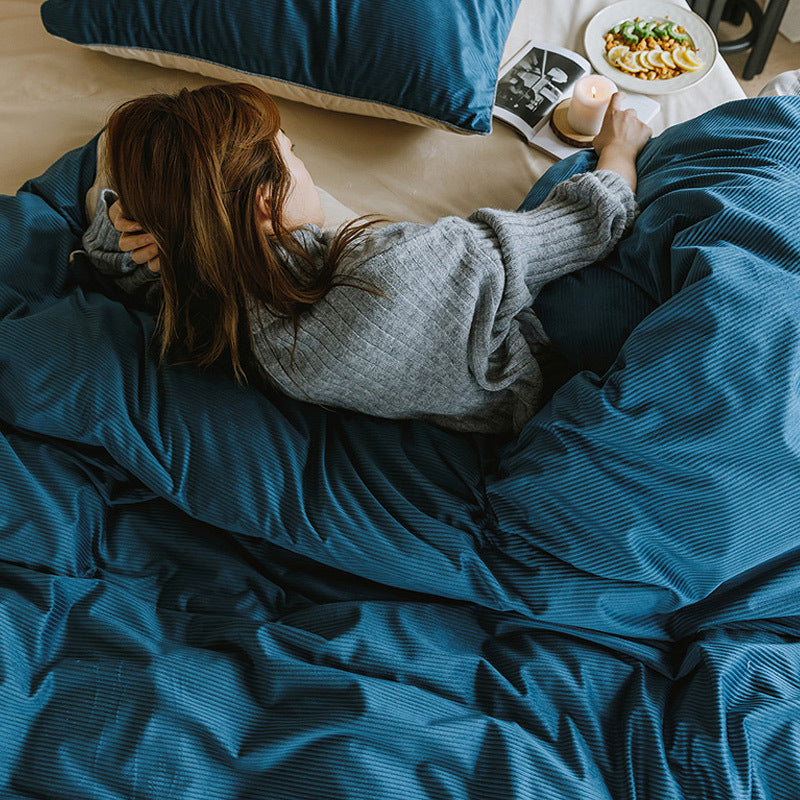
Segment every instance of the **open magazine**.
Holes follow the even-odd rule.
[[[564,99],[572,95],[574,84],[583,76],[591,73],[591,64],[579,54],[565,48],[529,41],[501,67],[492,115],[507,123],[516,130],[531,144],[558,158],[563,158],[573,154],[579,149],[560,140],[551,129],[548,122],[553,109]],[[622,107],[635,109],[640,119],[647,124],[660,112],[660,103],[644,95],[627,93]]]

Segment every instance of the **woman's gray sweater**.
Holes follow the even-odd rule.
[[[294,328],[291,321],[252,304],[254,352],[274,386],[293,397],[331,407],[351,409],[380,417],[424,419],[458,431],[517,433],[539,406],[543,379],[534,353],[548,339],[530,306],[545,283],[606,257],[633,222],[638,209],[628,183],[615,172],[603,170],[576,175],[558,185],[537,209],[525,213],[482,208],[467,218],[446,217],[431,225],[400,223],[372,231],[342,263],[337,273],[357,276],[382,290],[384,298],[350,286],[336,286],[300,317],[293,360]],[[156,276],[118,252],[118,235],[105,212],[115,197],[105,190],[98,201],[98,211],[82,242],[93,265],[129,291]],[[334,234],[310,224],[295,233],[309,253],[319,259]],[[301,270],[307,268],[290,261],[287,268]]]

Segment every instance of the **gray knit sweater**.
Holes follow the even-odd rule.
[[[530,305],[545,283],[606,257],[631,225],[638,210],[629,184],[613,171],[578,174],[556,186],[542,205],[527,213],[481,208],[468,218],[446,217],[431,225],[399,222],[373,231],[340,265],[340,273],[359,277],[378,287],[386,297],[379,297],[354,287],[334,287],[300,318],[293,360],[294,329],[291,321],[252,304],[255,354],[275,387],[293,397],[331,407],[351,409],[386,418],[417,418],[455,430],[494,433],[518,432],[539,406],[543,380],[535,353],[548,340]],[[109,276],[120,270],[118,283],[142,284],[131,279],[132,261],[119,260],[118,235],[104,213],[97,213],[82,242],[95,268]],[[295,233],[309,253],[319,259],[334,234],[310,224]],[[98,202],[98,212],[105,212],[114,194],[105,191]],[[287,269],[300,270],[306,268],[287,257]]]

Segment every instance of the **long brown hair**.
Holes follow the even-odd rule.
[[[126,213],[154,237],[159,250],[163,299],[156,329],[161,338],[160,362],[176,353],[195,366],[226,365],[240,383],[248,381],[248,366],[253,367],[251,303],[266,305],[271,312],[293,320],[296,341],[299,314],[323,297],[333,285],[349,285],[379,294],[376,288],[354,276],[337,276],[337,267],[375,221],[369,214],[341,226],[317,266],[283,222],[282,207],[291,187],[291,179],[276,141],[281,122],[277,105],[267,93],[247,83],[226,83],[170,94],[154,94],[128,101],[113,111],[107,126],[107,171]],[[272,234],[266,235],[256,222],[257,190],[264,189],[270,198]],[[299,276],[280,262],[280,249],[311,267]]]

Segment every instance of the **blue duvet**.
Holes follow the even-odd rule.
[[[513,441],[445,432],[430,425],[379,420],[237,388],[220,375],[179,368],[158,372],[148,347],[154,319],[106,298],[68,257],[84,229],[83,196],[94,178],[95,141],[67,155],[0,205],[0,793],[3,800],[216,800],[220,798],[419,800],[794,798],[800,782],[800,97],[733,102],[661,134],[639,157],[641,218],[609,260],[549,286],[535,308],[555,341],[580,370]],[[525,206],[534,207],[559,179],[593,165],[583,153],[556,165],[533,189]]]

